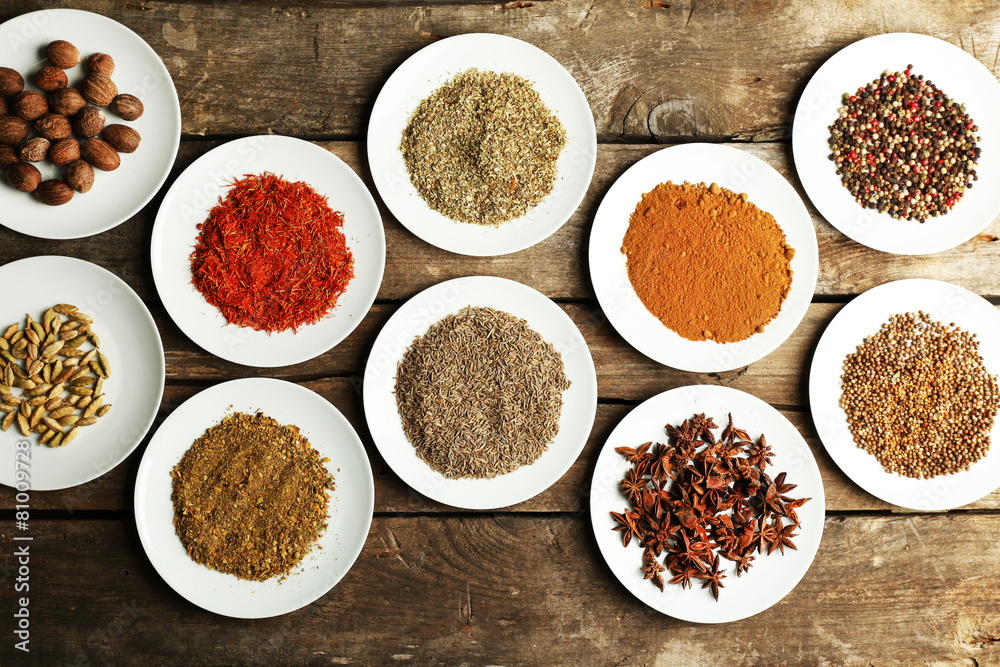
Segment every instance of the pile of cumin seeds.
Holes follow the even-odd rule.
[[[422,460],[447,478],[491,478],[537,461],[558,432],[563,392],[570,386],[560,354],[525,322],[508,313],[486,307],[469,307],[441,319],[413,341],[398,364],[394,393],[405,434]]]
[[[457,74],[420,103],[411,115],[399,146],[412,184],[429,207],[454,220],[481,225],[492,226],[523,216],[552,191],[557,173],[557,161],[566,143],[566,129],[527,79],[510,73],[500,73],[472,68]]]
[[[334,479],[324,466],[324,461],[296,426],[284,425],[261,413],[253,415],[238,412],[227,416],[209,429],[191,446],[171,472],[175,529],[191,559],[212,569],[249,580],[263,581],[278,575],[286,575],[301,562],[327,526],[328,491],[334,488]]]

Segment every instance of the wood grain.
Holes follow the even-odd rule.
[[[467,275],[494,275],[520,281],[557,300],[586,300],[594,298],[587,259],[590,228],[601,200],[615,179],[634,163],[662,146],[600,145],[593,181],[580,207],[559,231],[531,248],[509,255],[494,257],[466,257],[438,249],[416,238],[386,211],[372,184],[362,146],[354,142],[325,142],[320,144],[348,163],[360,175],[375,196],[382,212],[387,244],[387,262],[378,301],[401,301],[438,282]],[[1000,219],[994,220],[983,233],[954,249],[923,257],[893,255],[872,250],[850,240],[821,218],[805,197],[792,168],[788,147],[782,144],[729,144],[756,156],[773,166],[791,182],[806,203],[817,234],[820,260],[816,295],[844,299],[890,280],[909,278],[931,278],[953,282],[984,296],[1000,297],[996,268],[1000,263]],[[43,254],[70,255],[99,264],[123,278],[145,301],[158,301],[147,253],[157,211],[166,191],[183,169],[218,142],[182,142],[177,161],[165,186],[157,196],[133,218],[108,232],[79,240],[59,241],[31,238],[0,227],[0,263]],[[8,188],[0,188],[0,206],[6,196],[21,196]]]
[[[216,664],[233,661],[248,664],[543,664],[786,665],[835,663],[849,666],[921,664],[997,664],[1000,658],[1000,573],[993,565],[1000,560],[1000,517],[993,515],[920,516],[900,518],[855,516],[827,519],[819,552],[804,579],[782,601],[754,617],[722,626],[685,623],[659,614],[640,603],[618,581],[600,556],[586,518],[539,516],[377,517],[358,561],[334,590],[305,608],[277,618],[248,621],[223,618],[198,609],[171,590],[146,560],[131,521],[36,521],[32,527],[30,603],[33,651],[44,647],[48,664]],[[0,663],[13,664],[12,640],[0,646]],[[13,575],[13,559],[7,551],[1,561],[8,583]],[[720,604],[736,591],[739,582],[726,580]],[[5,614],[13,613],[13,594],[1,598]],[[5,525],[0,538],[9,544],[11,534]]]
[[[303,385],[320,394],[342,411],[361,436],[372,465],[375,484],[375,512],[380,513],[397,512],[439,514],[456,510],[426,498],[402,482],[382,458],[370,437],[357,384],[349,378],[334,378],[307,382]],[[533,498],[503,510],[511,512],[556,512],[574,515],[588,511],[590,487],[597,458],[612,430],[632,410],[632,405],[600,403],[598,408],[594,426],[582,453],[567,472],[547,490]],[[33,493],[31,503],[33,510],[55,511],[71,519],[75,512],[92,510],[121,511],[131,514],[134,483],[142,455],[150,436],[134,453],[112,471],[94,481],[65,490]],[[822,476],[828,512],[882,511],[909,512],[873,497],[850,481],[830,459],[817,436],[810,417],[800,409],[782,408],[782,412],[806,439],[818,463]],[[153,431],[176,407],[200,391],[201,387],[168,385]],[[970,510],[1000,510],[1000,488],[980,500],[965,507]],[[0,507],[14,507],[14,493],[11,488],[0,487]]]
[[[240,3],[178,2],[115,2],[111,0],[77,0],[59,4],[103,13],[138,32],[159,54],[172,75],[181,101],[185,134],[206,136],[272,132],[312,138],[357,138],[365,133],[371,104],[390,73],[412,53],[442,37],[471,32],[505,33],[527,41],[548,52],[576,78],[590,103],[601,140],[662,141],[678,138],[770,140],[787,136],[792,111],[803,86],[821,62],[849,43],[874,34],[900,31],[926,33],[963,47],[996,73],[1000,18],[989,1],[964,2],[959,10],[935,0],[817,3],[806,0],[742,3],[729,0],[682,0],[655,4],[636,0],[424,5],[410,2],[326,2],[303,5],[255,3],[251,12]],[[0,8],[1,18],[51,5],[41,0],[28,0]]]

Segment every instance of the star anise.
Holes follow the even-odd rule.
[[[785,497],[785,494],[798,487],[794,484],[784,484],[787,472],[781,472],[774,480],[773,485],[776,489],[776,493],[780,495],[783,501],[788,501],[792,499]]]
[[[613,519],[618,523],[612,530],[623,532],[623,546],[627,547],[633,536],[637,537],[641,542],[642,535],[641,530],[638,525],[639,514],[635,512],[627,510],[623,515],[615,512],[610,512]]]
[[[624,447],[617,447],[615,451],[625,457],[630,463],[637,464],[646,459],[647,453],[653,443],[651,442],[647,442],[635,449]]]
[[[644,554],[644,563],[643,567],[644,575],[644,579],[648,579],[662,591],[664,588],[664,582],[661,574],[665,569],[648,550]]]
[[[647,486],[647,481],[640,475],[636,469],[632,468],[627,471],[624,478],[621,480],[620,485],[623,495],[634,505],[641,495],[643,491]]]
[[[733,559],[736,563],[737,568],[736,571],[737,577],[740,577],[742,573],[748,571],[751,566],[755,556],[749,553],[743,553]]]
[[[787,516],[787,509],[784,501],[778,490],[779,488],[776,483],[772,483],[760,489],[755,500],[761,507],[763,514],[774,514],[782,517]]]
[[[711,587],[712,594],[717,602],[719,596],[719,589],[724,587],[721,581],[726,575],[721,571],[719,566],[720,562],[719,556],[716,554],[710,571],[696,576],[704,581],[702,589]]]
[[[768,555],[778,548],[783,556],[785,546],[797,551],[797,549],[791,538],[796,537],[797,533],[792,532],[797,528],[797,524],[790,524],[780,527],[781,519],[775,517],[775,537],[768,551]]]
[[[772,479],[765,471],[774,455],[762,434],[754,444],[748,432],[733,426],[732,417],[717,439],[713,430],[719,427],[704,414],[696,414],[676,427],[669,424],[664,428],[670,439],[667,444],[645,443],[636,448],[620,447],[615,450],[632,464],[619,485],[630,506],[623,514],[612,513],[626,546],[634,536],[643,548],[643,574],[662,590],[664,565],[672,574],[669,583],[691,588],[693,579],[704,580],[703,588],[710,588],[717,600],[724,576],[719,557],[735,562],[737,577],[749,569],[757,553],[767,554],[793,547],[792,539],[800,521],[795,511],[809,499],[794,499],[785,494],[796,487],[786,483],[785,472]],[[666,552],[663,564],[658,560]]]
[[[748,456],[748,460],[762,471],[770,464],[773,453],[769,445],[768,446],[763,433],[758,440],[757,444],[751,447]]]
[[[788,514],[788,518],[793,521],[795,526],[799,526],[800,522],[795,510],[803,505],[812,498],[802,498],[793,500],[786,503],[786,507]]]
[[[756,536],[756,545],[757,551],[763,554],[768,546],[774,543],[778,536],[778,532],[772,524],[764,524]]]

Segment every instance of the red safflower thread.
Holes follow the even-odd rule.
[[[344,215],[331,209],[326,198],[304,182],[292,182],[267,172],[259,175],[247,175],[233,182],[228,192],[210,212],[207,220],[198,226],[200,232],[191,256],[193,283],[205,298],[223,314],[229,323],[271,333],[290,330],[319,321],[330,312],[354,275],[353,257],[343,233]]]

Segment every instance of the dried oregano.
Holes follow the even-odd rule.
[[[566,133],[558,118],[548,109],[528,80],[514,74],[483,71],[473,68],[456,75],[421,102],[412,115],[404,132],[400,147],[412,184],[431,208],[454,220],[492,226],[524,215],[552,191],[557,171],[557,160],[566,143]]]

